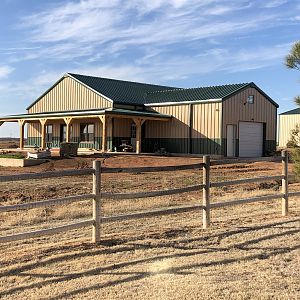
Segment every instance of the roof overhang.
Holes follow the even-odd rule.
[[[69,118],[79,119],[86,118],[97,118],[104,115],[108,116],[124,118],[141,118],[155,120],[168,120],[172,118],[172,116],[158,113],[154,112],[140,111],[136,111],[120,109],[108,108],[109,109],[92,110],[68,111],[52,112],[42,113],[26,114],[12,115],[8,116],[0,117],[0,122],[17,122],[21,120],[32,121],[43,119],[50,119],[50,120]]]

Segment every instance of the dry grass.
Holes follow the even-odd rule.
[[[300,216],[299,199],[290,198],[290,213],[288,217],[280,217],[281,206],[280,199],[273,202],[251,204],[212,210],[212,229],[202,230],[202,213],[198,212],[104,224],[102,228],[102,240],[99,245],[90,244],[91,228],[76,230],[49,237],[43,237],[21,242],[10,243],[1,245],[0,267],[0,298],[7,299],[186,299],[300,299],[299,273],[300,269]],[[33,209],[26,212],[0,214],[1,236],[10,233],[54,226],[72,221],[91,217],[91,206],[89,200],[67,205],[42,209]],[[0,198],[6,204],[34,201],[51,197],[89,192],[91,188],[91,177],[85,176],[64,180],[48,180],[0,185]],[[200,171],[181,171],[176,172],[137,174],[105,174],[102,179],[103,189],[107,191],[122,192],[149,190],[194,184],[202,180]],[[185,204],[197,203],[201,202],[201,193],[191,193],[168,197],[117,201],[103,200],[102,211],[104,215],[127,213],[138,210]],[[272,163],[257,163],[217,167],[212,168],[213,178],[220,180],[241,177],[249,177],[280,173],[280,164]],[[212,189],[212,201],[220,201],[263,194],[276,193],[279,187],[277,181],[217,189]],[[292,184],[291,189],[299,190],[299,184]]]

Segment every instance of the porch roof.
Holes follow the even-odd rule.
[[[89,117],[98,117],[99,115],[116,116],[114,117],[120,116],[120,117],[124,116],[128,117],[132,116],[133,117],[142,117],[148,119],[169,119],[173,117],[170,115],[161,114],[156,112],[144,111],[137,111],[121,109],[111,108],[107,108],[105,109],[84,110],[66,111],[61,111],[42,113],[24,114],[4,116],[0,116],[0,122],[16,122],[20,120],[36,120],[43,119],[47,118],[52,119],[68,117],[80,118]]]

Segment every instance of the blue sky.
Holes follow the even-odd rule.
[[[24,113],[27,106],[64,74],[68,72],[183,87],[194,87],[253,81],[280,105],[279,113],[294,108],[293,97],[300,93],[300,72],[286,69],[283,63],[284,57],[289,51],[293,43],[299,39],[300,25],[300,0],[198,0],[138,0],[84,0],[80,1],[62,0],[0,0],[0,115]],[[0,136],[18,136],[18,127],[4,124],[0,129]]]

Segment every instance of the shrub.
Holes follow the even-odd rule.
[[[289,148],[296,148],[300,146],[300,128],[298,124],[297,124],[295,128],[296,129],[291,130],[291,139],[288,141],[287,146]]]
[[[291,156],[294,163],[294,167],[293,171],[296,176],[298,180],[300,177],[300,148],[294,148],[293,150],[292,148]]]

